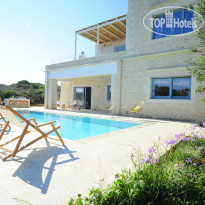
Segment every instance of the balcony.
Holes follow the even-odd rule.
[[[103,62],[107,62],[115,60],[119,60],[125,58],[126,58],[126,51],[121,51],[123,52],[118,52],[106,54],[90,57],[75,60],[71,60],[63,61],[60,63],[53,64],[45,66],[47,71],[52,70],[65,68],[69,67],[73,67],[83,65],[99,63]]]
[[[125,44],[126,38],[126,25],[127,15],[123,15],[116,18],[105,21],[94,25],[89,27],[84,28],[75,32],[75,47],[74,54],[67,56],[54,59],[51,61],[51,65],[46,66],[46,70],[56,69],[59,68],[72,66],[86,64],[103,62],[104,61],[108,61],[121,59],[126,57],[126,48]],[[96,43],[95,49],[81,52],[77,52],[77,39],[78,35],[90,40],[91,41]]]

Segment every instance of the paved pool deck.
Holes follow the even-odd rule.
[[[183,132],[191,124],[186,122],[181,122],[151,119],[137,118],[129,118],[121,116],[110,116],[97,113],[61,111],[57,110],[46,110],[46,112],[70,114],[73,115],[87,116],[99,118],[106,118],[114,120],[122,120],[142,123],[142,125],[126,129],[92,137],[75,141],[64,139],[65,143],[65,148],[56,141],[49,140],[47,144],[44,139],[32,145],[32,146],[17,154],[15,158],[10,159],[5,162],[0,161],[0,205],[7,205],[32,204],[40,205],[44,204],[55,205],[66,204],[71,197],[76,198],[77,194],[87,194],[90,188],[102,186],[115,180],[115,174],[120,173],[123,168],[132,168],[130,155],[140,148],[144,152],[148,147],[159,141],[159,135],[162,141],[170,137],[179,132]],[[2,140],[16,136],[21,131],[13,125],[11,131],[6,134]],[[29,134],[26,139],[34,138],[35,134]],[[33,110],[43,111],[43,108],[30,108]],[[1,150],[0,154],[4,154]]]

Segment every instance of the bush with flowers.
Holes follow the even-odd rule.
[[[89,204],[100,204],[104,205],[119,204],[125,204],[129,205],[140,204],[168,204],[172,205],[189,204],[205,204],[205,122],[202,127],[193,123],[188,133],[179,133],[174,136],[174,138],[164,141],[159,138],[159,142],[152,147],[147,148],[147,153],[137,152],[131,156],[134,167],[134,171],[128,170],[123,170],[121,174],[117,174],[117,179],[110,185],[108,185],[106,189],[92,189],[87,197],[78,196],[76,200],[70,200],[69,205],[78,204],[78,205]]]

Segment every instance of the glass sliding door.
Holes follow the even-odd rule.
[[[76,87],[78,88],[74,88],[74,100],[78,101],[79,105],[84,109],[91,109],[91,87]]]
[[[75,100],[81,100],[79,101],[84,100],[84,89],[82,88],[75,88]]]

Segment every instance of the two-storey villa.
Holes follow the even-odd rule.
[[[167,36],[151,32],[143,26],[143,18],[151,11],[157,11],[150,14],[154,18],[162,18],[164,14],[159,12],[158,8],[170,6],[185,7],[197,3],[193,0],[129,0],[128,14],[81,29],[75,32],[76,38],[75,48],[77,45],[77,36],[80,35],[96,43],[96,51],[94,57],[85,57],[83,53],[78,57],[75,50],[75,57],[73,61],[54,64],[46,66],[45,109],[56,109],[57,99],[57,82],[61,81],[61,92],[60,101],[66,104],[68,100],[82,99],[87,102],[85,109],[99,110],[99,104],[110,100],[116,105],[112,111],[115,114],[126,114],[127,110],[139,101],[143,100],[145,103],[141,115],[145,117],[177,119],[180,120],[204,120],[205,112],[205,106],[201,101],[202,95],[195,93],[197,83],[193,77],[187,71],[187,60],[194,56],[189,52],[189,48],[195,46],[199,46],[199,41],[193,34],[189,34],[193,29],[173,29],[169,31],[164,29],[159,32],[166,34],[172,32],[173,36]],[[172,10],[174,16],[180,19],[189,19],[193,18],[193,13],[182,8]],[[183,33],[188,35],[174,36]],[[159,28],[153,28],[157,33]]]

